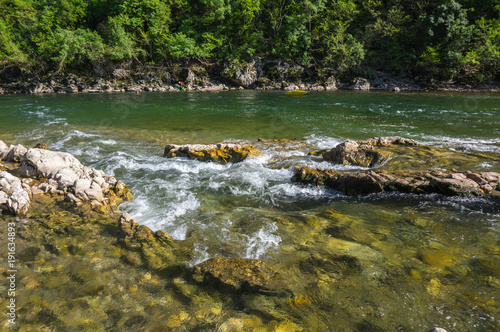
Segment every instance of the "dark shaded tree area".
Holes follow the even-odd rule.
[[[114,62],[130,62],[140,65],[165,65],[187,60],[222,62],[229,59],[244,61],[254,56],[332,67],[340,73],[356,67],[364,66],[399,75],[419,78],[423,80],[454,80],[479,82],[500,78],[500,0],[217,0],[0,0],[0,68],[17,68],[25,73],[66,72],[87,70],[97,63]]]

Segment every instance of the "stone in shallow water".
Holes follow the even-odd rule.
[[[278,290],[282,284],[282,280],[276,271],[266,263],[262,261],[254,259],[232,258],[212,258],[193,267],[193,277],[196,281],[211,284],[217,284],[225,286],[230,289],[235,290],[252,290],[256,291],[265,290]]]
[[[23,188],[23,184],[21,180],[15,176],[5,171],[0,172],[0,211],[3,209],[8,211],[13,214],[24,214],[28,211],[30,204],[30,200],[29,193]]]
[[[170,144],[165,147],[164,153],[164,157],[170,158],[177,157],[185,157],[202,161],[210,161],[222,164],[226,164],[230,162],[235,163],[240,162],[250,156],[256,156],[261,154],[262,152],[254,147],[249,145],[243,145],[228,143],[219,143],[221,144],[203,145],[194,144],[186,145],[174,145]]]
[[[331,149],[324,152],[323,157],[326,160],[345,165],[353,165],[365,167],[373,167],[378,164],[380,164],[388,158],[373,147],[388,146],[415,146],[420,144],[412,139],[408,139],[397,136],[393,137],[375,137],[361,142],[347,141],[344,142]]]
[[[450,196],[463,196],[471,195],[482,196],[486,195],[499,196],[498,190],[500,182],[500,174],[492,172],[482,173],[460,172],[453,172],[449,173],[437,172],[430,173],[426,172],[404,171],[389,172],[379,171],[357,172],[344,173],[331,170],[312,169],[305,167],[297,167],[291,181],[311,184],[324,185],[348,195],[365,195],[383,192],[396,192],[420,194],[427,193],[435,193]],[[488,186],[478,184],[488,181]]]
[[[338,145],[334,148],[325,152],[322,157],[326,160],[345,165],[354,165],[366,167],[372,167],[383,159],[382,155],[376,151],[373,150],[373,146],[369,145],[360,145],[353,141],[347,141]]]

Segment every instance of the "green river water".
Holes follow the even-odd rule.
[[[283,92],[235,91],[212,93],[70,94],[0,96],[0,139],[9,144],[32,146],[42,141],[53,150],[70,152],[85,165],[100,169],[126,183],[136,198],[119,207],[153,230],[164,230],[177,240],[191,243],[193,250],[190,260],[183,263],[188,267],[212,257],[256,258],[271,264],[287,278],[291,289],[288,296],[264,294],[228,294],[196,285],[189,280],[153,274],[145,270],[128,266],[110,249],[97,250],[107,240],[99,234],[87,253],[36,250],[20,259],[18,290],[19,317],[15,329],[22,331],[410,331],[425,331],[437,326],[453,331],[499,331],[500,325],[500,207],[498,198],[452,198],[435,195],[371,195],[367,197],[348,197],[321,187],[299,185],[291,182],[294,165],[350,171],[364,168],[331,164],[307,155],[308,151],[331,148],[344,141],[398,135],[430,145],[481,157],[480,162],[448,166],[462,170],[500,172],[500,94],[353,92],[349,91],[319,92],[304,96],[286,96]],[[218,165],[179,158],[167,159],[161,157],[166,144],[211,143],[226,141],[256,141],[260,139],[299,138],[301,143],[289,143],[285,148],[265,147],[265,154],[234,165]],[[100,281],[99,291],[88,291],[85,277]],[[7,280],[0,288],[6,300]],[[78,241],[78,232],[71,240],[74,247]],[[278,156],[288,161],[272,163]],[[4,254],[1,269],[6,275]],[[6,234],[0,243],[6,249]],[[29,249],[30,239],[21,239]]]

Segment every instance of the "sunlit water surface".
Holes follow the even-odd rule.
[[[119,207],[153,230],[165,230],[178,241],[195,237],[195,252],[189,266],[213,257],[256,258],[271,262],[282,269],[307,296],[307,301],[296,301],[283,310],[306,329],[318,322],[318,329],[371,331],[380,330],[424,331],[436,325],[455,331],[491,331],[500,329],[500,211],[498,200],[483,198],[447,198],[439,196],[383,195],[355,198],[347,197],[320,187],[298,185],[291,182],[293,167],[268,167],[272,158],[284,153],[297,165],[342,170],[361,169],[330,164],[308,156],[304,145],[291,146],[283,153],[269,146],[263,155],[237,164],[221,165],[178,158],[168,159],[162,157],[165,144],[204,143],[241,140],[255,141],[259,138],[300,138],[312,149],[330,148],[345,140],[397,135],[418,140],[422,143],[475,154],[500,155],[500,94],[348,92],[314,93],[307,96],[291,97],[279,92],[238,91],[214,93],[165,93],[77,95],[0,96],[0,140],[32,146],[39,142],[46,143],[50,149],[70,152],[86,165],[103,170],[125,182],[136,198]],[[494,159],[475,166],[472,171],[500,171],[498,161]],[[340,257],[355,257],[355,263],[338,263]]]

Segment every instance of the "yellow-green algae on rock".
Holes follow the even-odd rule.
[[[176,157],[185,157],[202,161],[210,161],[221,164],[234,163],[240,162],[244,160],[248,157],[261,155],[263,153],[256,148],[249,145],[243,145],[231,143],[218,143],[220,144],[202,145],[198,144],[184,145],[175,145],[169,144],[165,147],[164,156],[169,158]]]

